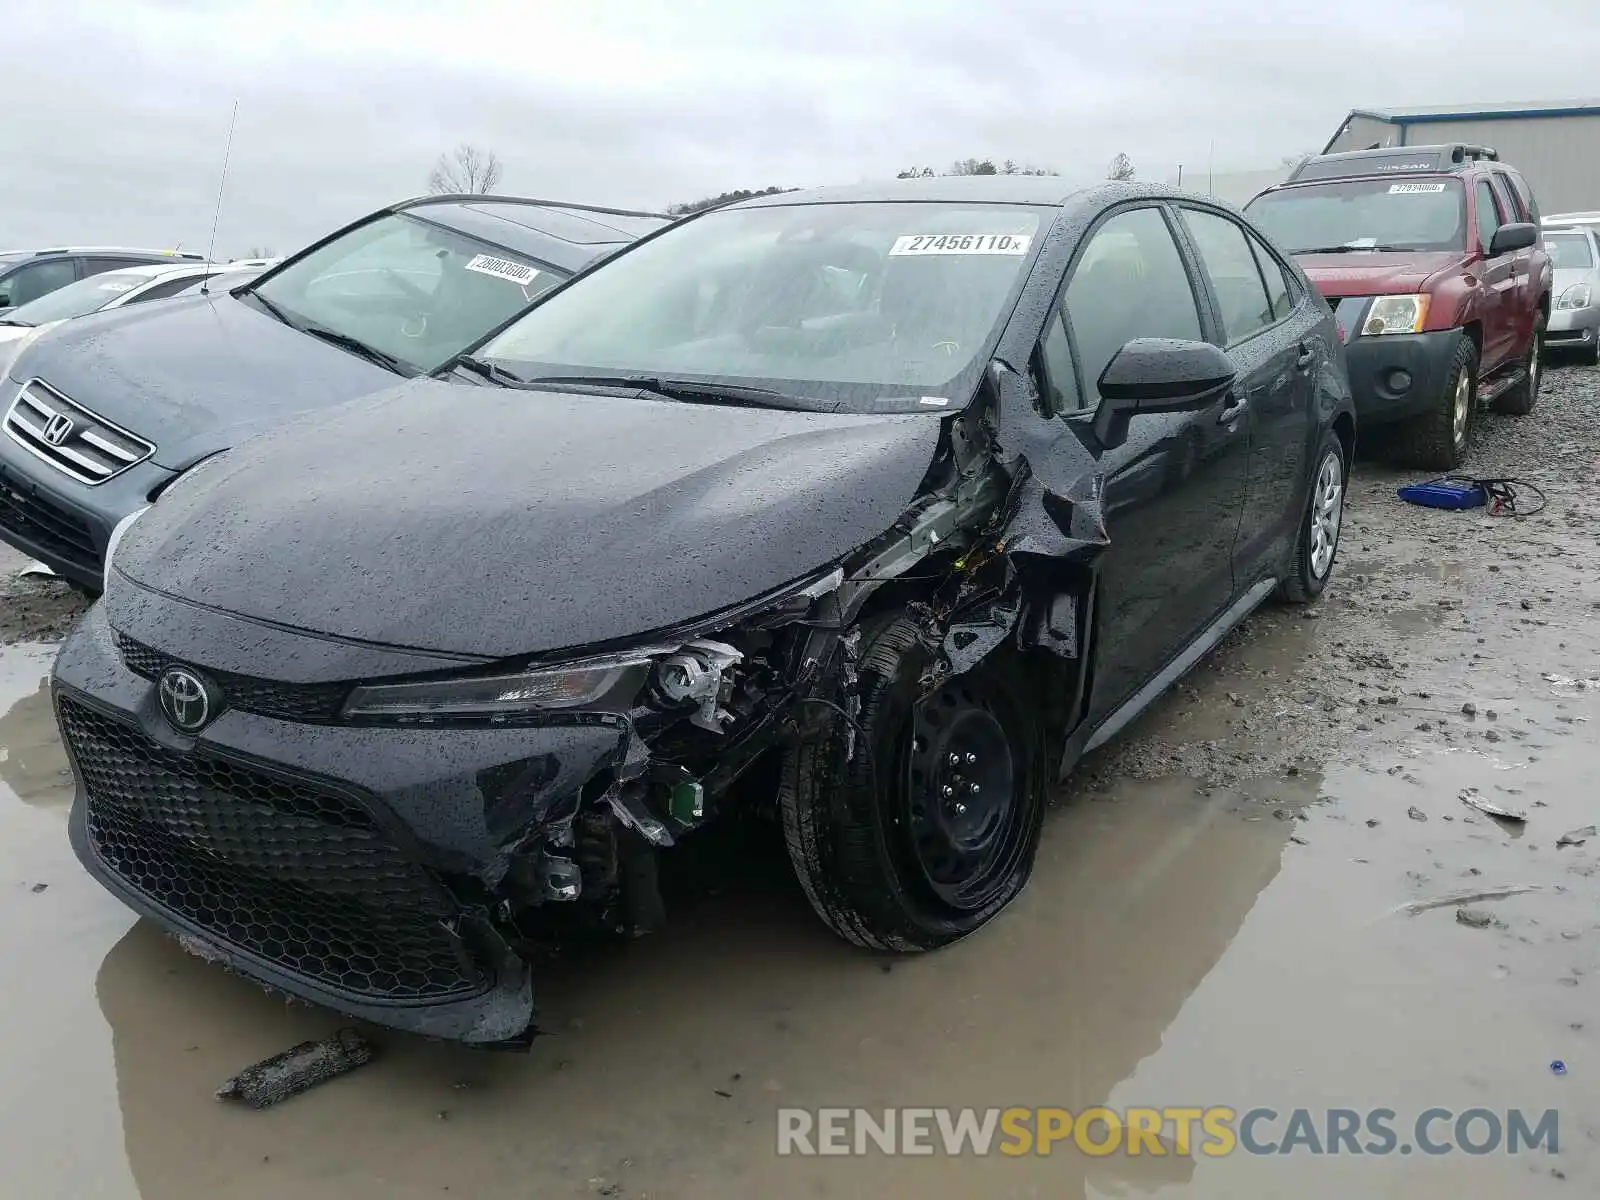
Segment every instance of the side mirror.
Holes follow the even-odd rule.
[[[1221,348],[1206,342],[1162,339],[1135,339],[1126,343],[1107,364],[1097,384],[1101,400],[1091,427],[1100,444],[1108,450],[1126,441],[1129,419],[1135,413],[1158,413],[1203,410],[1236,379],[1237,369]]]
[[[1487,255],[1492,257],[1532,247],[1538,239],[1538,227],[1531,223],[1515,222],[1500,226],[1493,236]]]
[[[8,309],[15,306],[13,306],[8,292],[0,292],[0,309]]]

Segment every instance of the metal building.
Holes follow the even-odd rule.
[[[1560,102],[1487,104],[1436,107],[1352,110],[1324,149],[1323,153],[1391,146],[1463,142],[1493,147],[1505,162],[1519,169],[1532,185],[1540,208],[1544,213],[1600,209],[1600,98]]]

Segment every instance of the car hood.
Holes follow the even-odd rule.
[[[1418,293],[1433,274],[1465,263],[1463,255],[1455,251],[1435,252],[1371,253],[1358,251],[1353,253],[1296,255],[1297,262],[1325,298],[1333,299],[1348,297]]]
[[[1573,285],[1584,284],[1594,287],[1600,284],[1600,269],[1592,267],[1559,268],[1552,272],[1552,294],[1559,298],[1562,292]]]
[[[10,367],[13,381],[40,378],[67,397],[157,444],[155,462],[177,470],[293,413],[348,400],[395,384],[395,374],[293,329],[226,293],[120,307],[61,324],[29,346]]]
[[[393,646],[495,658],[582,646],[663,630],[760,595],[839,558],[889,528],[920,488],[938,443],[941,420],[933,415],[837,415],[682,403],[640,398],[523,391],[420,380],[263,434],[180,481],[131,529],[117,555],[117,569],[144,586],[202,605],[323,635]]]

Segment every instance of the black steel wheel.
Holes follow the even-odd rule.
[[[1046,771],[1040,730],[1023,672],[1000,653],[922,698],[920,682],[931,659],[914,622],[901,616],[877,626],[864,645],[860,673],[861,709],[853,757],[845,723],[837,720],[830,738],[789,750],[779,796],[790,857],[806,895],[822,919],[841,936],[865,947],[910,951],[931,949],[967,935],[998,914],[1025,887],[1037,851],[1045,802]]]

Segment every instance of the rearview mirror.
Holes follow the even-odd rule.
[[[1135,413],[1192,412],[1206,407],[1233,382],[1238,371],[1220,347],[1200,341],[1160,339],[1135,339],[1126,343],[1108,363],[1097,382],[1101,401],[1093,422],[1093,431],[1103,447],[1110,449],[1125,442],[1129,419]]]
[[[1499,255],[1532,247],[1538,239],[1538,229],[1533,223],[1515,222],[1500,226],[1493,236],[1488,253],[1489,257],[1495,257]]]

